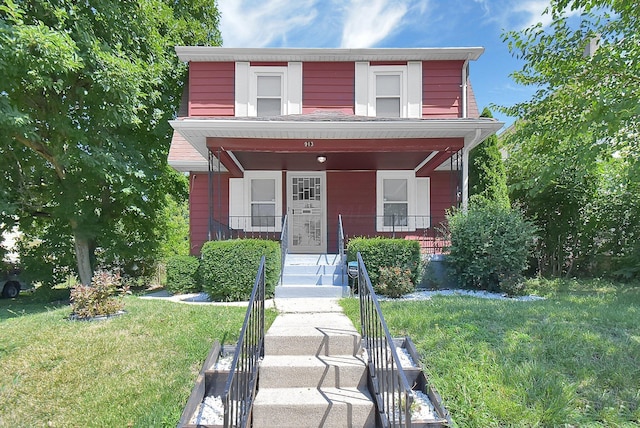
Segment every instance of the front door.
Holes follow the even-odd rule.
[[[325,172],[287,172],[287,179],[289,251],[293,253],[326,253],[326,203]]]

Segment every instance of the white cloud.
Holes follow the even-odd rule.
[[[285,41],[289,33],[306,26],[313,22],[318,13],[316,5],[320,0],[297,0],[293,2],[286,0],[218,0],[218,8],[221,14],[220,28],[224,47],[259,47],[272,46],[276,40]]]
[[[391,0],[351,0],[350,4],[346,6],[346,10],[341,43],[341,47],[348,48],[365,48],[374,46],[392,33],[396,29],[408,10],[408,6],[403,2]]]

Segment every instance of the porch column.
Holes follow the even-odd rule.
[[[466,212],[468,208],[469,190],[469,154],[472,149],[477,146],[480,140],[482,131],[479,127],[475,131],[475,135],[471,138],[465,137],[465,141],[464,146],[462,149],[462,205],[463,212]]]
[[[462,151],[462,200],[462,206],[463,212],[466,212],[468,208],[469,188],[469,155],[470,149],[465,145]]]

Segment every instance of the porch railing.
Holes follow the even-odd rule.
[[[279,240],[284,230],[284,217],[280,216],[229,216],[227,225],[217,221],[214,223],[215,231],[214,236],[219,240],[243,238],[250,238]]]
[[[254,285],[243,324],[222,398],[224,409],[224,427],[246,427],[251,425],[251,412],[256,392],[259,362],[264,355],[265,320],[264,316],[265,306],[265,258],[263,255],[255,280]]]
[[[392,238],[400,238],[416,240],[420,243],[421,251],[426,254],[439,254],[445,252],[450,244],[447,231],[446,218],[416,215],[403,215],[395,214],[379,216],[373,215],[341,214],[344,230],[349,230],[349,235],[345,235],[345,241],[354,236],[384,236]]]
[[[381,424],[385,427],[411,427],[411,407],[413,400],[413,395],[405,374],[400,362],[394,342],[390,334],[360,253],[358,251],[357,255],[358,267],[358,289],[360,308],[361,331],[366,352],[367,364]]]

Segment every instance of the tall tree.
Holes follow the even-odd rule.
[[[508,163],[510,188],[513,195],[537,221],[543,237],[541,251],[556,273],[571,274],[577,262],[584,268],[599,258],[612,258],[611,270],[621,272],[627,276],[640,274],[640,246],[637,239],[640,229],[640,197],[638,193],[640,172],[640,9],[634,0],[552,0],[547,12],[553,20],[547,28],[539,24],[518,32],[505,33],[510,50],[525,63],[523,69],[512,74],[517,83],[535,86],[537,90],[532,99],[501,110],[519,119],[513,131],[505,139],[511,153]]]
[[[498,147],[498,137],[494,134],[470,152],[469,161],[469,195],[496,202],[500,205],[506,207],[510,207],[507,185],[505,168],[503,163],[501,154]],[[489,109],[485,108],[480,117],[492,118],[493,116]]]
[[[219,44],[218,15],[214,2],[206,0],[173,1],[169,0],[124,1],[120,0],[84,1],[62,0],[8,1],[0,7],[0,140],[0,167],[3,172],[0,196],[1,222],[7,227],[17,222],[27,236],[38,236],[58,263],[64,264],[63,255],[68,256],[69,245],[73,246],[79,276],[83,284],[90,284],[97,249],[101,255],[118,247],[134,255],[158,244],[158,235],[154,231],[165,193],[173,188],[166,164],[170,133],[167,121],[173,117],[178,105],[186,71],[176,58],[173,47],[177,45]]]

